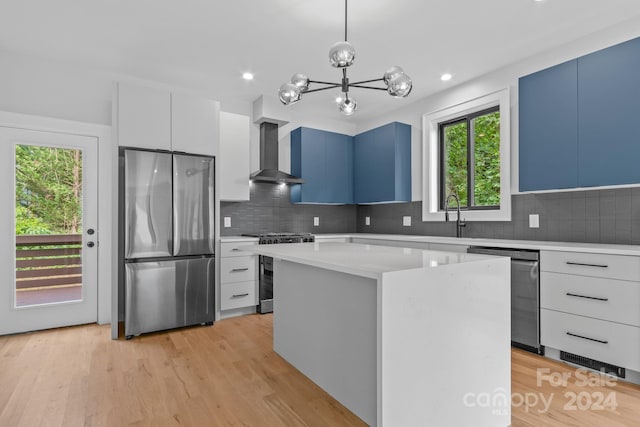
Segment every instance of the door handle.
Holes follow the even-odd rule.
[[[93,241],[89,241],[87,244],[88,247],[91,248],[95,246],[95,243]]]

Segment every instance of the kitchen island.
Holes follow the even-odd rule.
[[[274,350],[367,423],[374,426],[469,425],[480,426],[508,426],[510,422],[510,264],[507,258],[471,254],[345,243],[303,243],[282,245],[257,245],[242,249],[274,258]]]

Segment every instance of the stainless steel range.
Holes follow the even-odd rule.
[[[256,309],[261,314],[273,312],[273,257],[259,255],[259,304]],[[310,233],[301,233],[284,232],[280,233],[248,234],[243,235],[260,238],[258,244],[278,244],[315,242],[315,236]]]

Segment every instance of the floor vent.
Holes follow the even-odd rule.
[[[620,378],[625,378],[625,368],[620,367],[603,362],[598,361],[585,357],[563,351],[560,351],[560,359],[565,361],[589,368],[598,371],[614,375]]]

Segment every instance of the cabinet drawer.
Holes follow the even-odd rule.
[[[575,274],[585,276],[601,277],[625,280],[640,281],[640,257],[617,255],[611,255],[588,253],[582,253],[551,251],[541,251],[541,259],[540,266],[542,271],[547,271],[561,273]]]
[[[246,241],[242,242],[225,242],[221,243],[221,251],[220,258],[233,257],[246,256],[250,255],[248,252],[240,250],[241,247],[244,246],[257,245],[257,240],[254,242],[250,242]]]
[[[634,370],[640,370],[640,328],[586,317],[563,313],[546,309],[541,309],[541,341],[543,345],[619,366]]]
[[[541,307],[574,314],[638,326],[640,326],[640,283],[627,281],[547,272],[541,272],[540,293]]]
[[[235,283],[223,284],[221,286],[220,300],[221,310],[226,310],[257,305],[256,280],[240,282]]]
[[[220,278],[222,284],[227,283],[256,280],[256,272],[257,256],[244,256],[242,257],[222,258],[220,264],[221,274]]]

